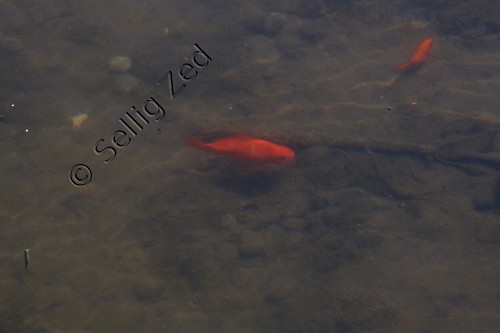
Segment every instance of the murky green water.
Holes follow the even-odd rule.
[[[499,97],[500,6],[494,1],[314,1],[245,2],[199,1],[18,1],[0,1],[0,142],[2,153],[0,244],[0,332],[421,332],[496,332],[500,324],[500,124]],[[192,149],[185,142],[186,134],[212,138],[238,132],[290,146],[297,154],[291,165],[254,166]],[[166,112],[159,122],[152,115],[135,136],[123,137],[131,105],[140,110],[151,96]],[[426,62],[413,72],[398,75],[393,68],[408,59],[420,41],[429,37],[435,41]],[[81,162],[92,170],[91,183],[77,188],[69,180],[70,169]],[[183,76],[196,78],[183,82],[177,74],[185,62]],[[29,270],[25,270],[25,249],[29,249]],[[151,114],[160,109],[149,104]]]

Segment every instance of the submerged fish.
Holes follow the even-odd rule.
[[[395,71],[401,72],[405,72],[415,68],[420,65],[425,61],[428,56],[433,41],[431,38],[427,38],[420,43],[409,60],[402,64],[396,67]]]
[[[234,134],[216,140],[210,143],[205,143],[193,136],[188,136],[188,143],[193,147],[201,150],[223,155],[225,155],[237,160],[241,160],[268,163],[282,163],[287,162],[293,159],[296,153],[291,149],[265,140],[253,138],[245,135],[238,134]]]

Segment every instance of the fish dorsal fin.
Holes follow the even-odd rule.
[[[245,141],[254,140],[253,138],[246,135],[240,134],[232,134],[228,136],[223,139],[229,139],[241,141]]]

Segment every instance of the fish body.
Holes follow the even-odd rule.
[[[295,153],[292,149],[265,140],[253,138],[245,135],[238,134],[234,134],[229,136],[218,139],[210,143],[205,143],[193,136],[188,136],[188,143],[193,147],[201,150],[223,155],[225,155],[237,160],[241,160],[268,163],[284,163],[294,159]]]
[[[431,38],[427,38],[420,43],[409,60],[402,64],[396,67],[396,71],[401,72],[405,72],[413,69],[417,67],[423,63],[427,58],[431,48],[433,41]]]

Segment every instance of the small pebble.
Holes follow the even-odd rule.
[[[135,77],[128,75],[124,75],[117,78],[114,85],[113,90],[118,93],[127,93],[134,89],[138,87],[139,83],[139,82]]]
[[[116,56],[110,60],[110,70],[114,72],[125,72],[129,70],[131,66],[131,61],[129,57],[127,56]]]
[[[73,128],[77,129],[78,128],[88,119],[88,115],[84,113],[82,113],[71,117],[72,122],[73,124]]]

